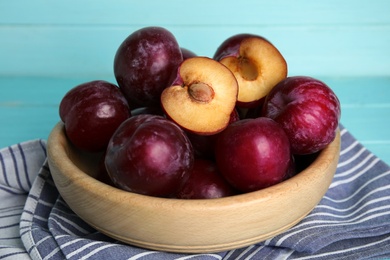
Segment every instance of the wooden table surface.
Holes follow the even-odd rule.
[[[381,0],[357,1],[259,1],[252,0],[239,3],[246,6],[238,9],[236,1],[147,1],[102,1],[98,3],[91,1],[16,1],[0,1],[0,147],[38,138],[46,139],[49,133],[59,119],[58,106],[63,94],[76,85],[93,79],[104,79],[115,83],[112,73],[112,63],[117,47],[132,31],[146,26],[155,25],[167,28],[177,37],[180,45],[195,51],[198,55],[211,56],[222,41],[233,34],[246,32],[259,34],[267,38],[277,46],[288,62],[290,75],[303,75],[312,76],[324,81],[337,93],[342,105],[341,123],[366,147],[390,165],[390,15],[390,1]]]

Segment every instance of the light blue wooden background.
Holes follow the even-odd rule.
[[[226,38],[236,33],[248,32],[263,35],[274,43],[286,58],[289,66],[289,75],[309,75],[325,81],[338,95],[342,104],[342,123],[357,139],[386,162],[390,162],[390,1],[383,0],[307,1],[300,0],[252,1],[206,0],[189,1],[171,0],[127,1],[123,0],[113,1],[44,1],[0,0],[0,147],[36,138],[46,139],[51,129],[58,120],[58,104],[65,93],[75,85],[89,80],[102,79],[114,82],[112,64],[116,49],[125,37],[135,30],[145,26],[156,25],[165,27],[174,33],[181,45],[194,51],[199,55],[212,56],[218,45]]]

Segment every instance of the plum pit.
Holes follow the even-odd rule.
[[[215,94],[213,88],[211,88],[208,84],[201,82],[195,82],[191,84],[190,84],[188,88],[189,96],[194,100],[198,102],[204,103],[208,103],[212,101],[214,97]]]

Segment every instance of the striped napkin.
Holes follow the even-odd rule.
[[[328,191],[315,209],[298,224],[282,234],[261,243],[239,249],[217,253],[189,255],[154,251],[126,245],[99,233],[79,218],[68,206],[60,196],[53,182],[46,160],[46,148],[44,140],[34,140],[12,146],[0,150],[0,259],[178,259],[373,259],[390,258],[390,167],[361,145],[345,128],[341,127],[341,151],[339,164],[333,181]]]

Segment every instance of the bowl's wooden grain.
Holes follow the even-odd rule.
[[[308,168],[292,178],[274,186],[255,192],[220,199],[206,200],[183,200],[158,198],[135,194],[117,189],[98,181],[93,177],[96,172],[96,159],[79,152],[70,145],[64,133],[63,124],[59,122],[52,131],[48,139],[48,161],[54,181],[61,195],[75,213],[92,226],[104,234],[129,244],[151,249],[175,252],[198,253],[214,252],[238,248],[262,241],[281,233],[298,223],[304,217],[315,207],[326,192],[333,178],[338,162],[340,147],[340,133],[338,132],[336,139],[322,151],[316,160]]]

